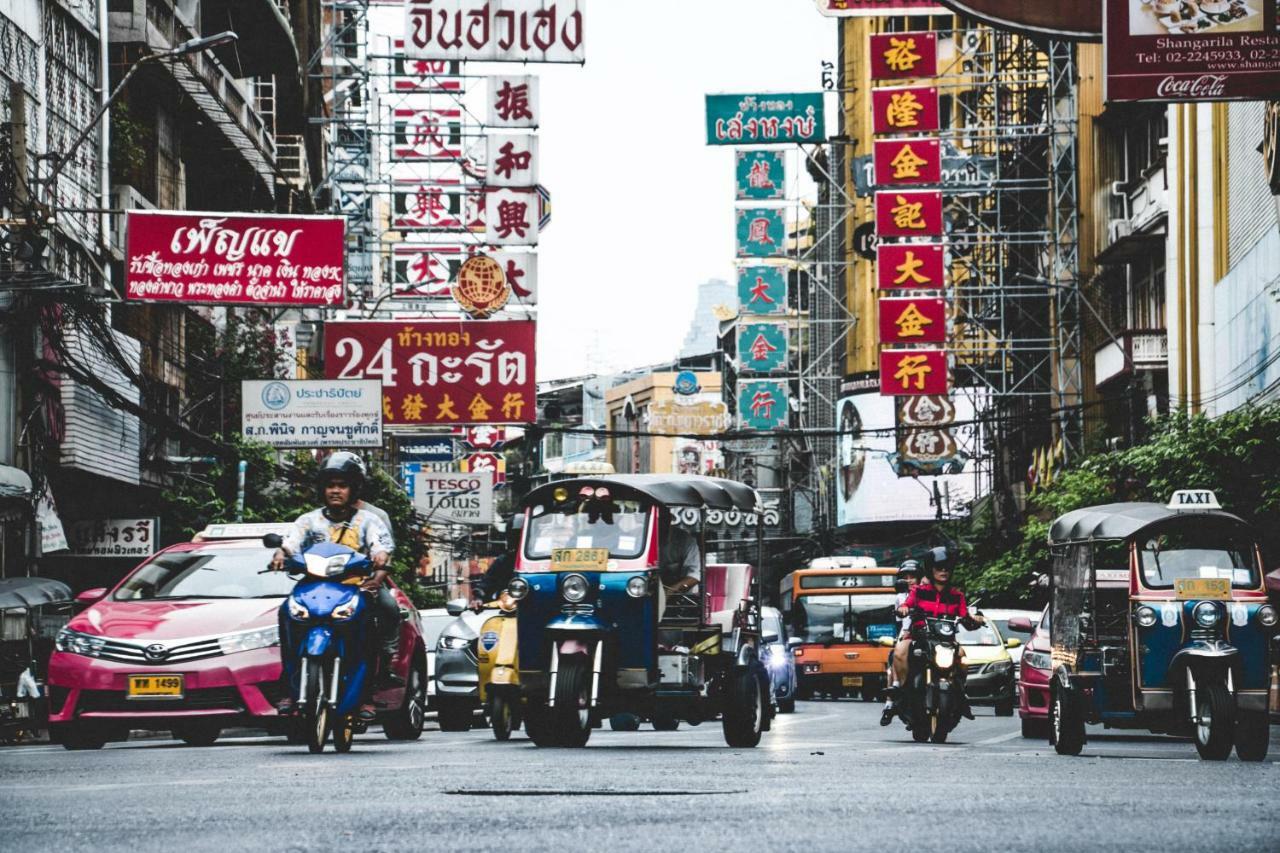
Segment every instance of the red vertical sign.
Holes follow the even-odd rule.
[[[942,195],[940,191],[890,191],[876,192],[875,203],[875,214],[876,232],[879,237],[911,237],[942,236],[944,232]]]
[[[870,40],[871,76],[873,80],[936,77],[938,72],[938,49],[937,34],[933,32],[908,32],[871,35]]]

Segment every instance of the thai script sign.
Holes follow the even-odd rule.
[[[938,191],[885,191],[876,193],[875,200],[876,233],[880,237],[942,236],[944,232],[942,194]]]
[[[829,17],[876,17],[907,14],[915,15],[932,14],[943,14],[949,11],[934,0],[815,0],[820,13]]]
[[[994,186],[997,179],[998,163],[995,157],[967,155],[946,140],[942,142],[942,156],[939,182],[948,196],[978,195],[985,192]],[[876,184],[874,159],[870,154],[852,158],[850,165],[856,191],[861,196],[873,194]]]
[[[524,0],[406,0],[405,51],[411,58],[482,61],[534,62],[583,62],[585,58],[583,39],[583,0],[542,0],[532,4]]]
[[[414,475],[413,502],[415,509],[427,517],[427,523],[444,523],[478,525],[488,525],[494,521],[494,484],[491,472],[474,472],[470,473],[418,473]]]
[[[876,247],[877,284],[880,290],[904,289],[942,289],[945,285],[944,246],[938,243],[901,243],[897,244],[882,244]]]
[[[762,315],[785,313],[788,309],[787,271],[783,266],[755,265],[738,268],[738,293],[740,313]]]
[[[272,305],[325,306],[342,304],[345,298],[344,258],[345,220],[341,217],[130,210],[127,214],[125,272],[126,298],[131,300],[233,305]]]
[[[937,87],[915,87],[877,88],[872,90],[873,129],[875,134],[916,133],[936,131],[940,129],[940,99]]]
[[[788,342],[788,329],[785,323],[748,323],[740,325],[737,338],[738,360],[742,370],[765,373],[786,369]]]
[[[947,356],[945,350],[904,349],[900,350],[883,350],[880,359],[880,376],[881,394],[888,396],[915,395],[919,394],[938,395],[946,394],[949,387]]]
[[[778,200],[785,198],[785,162],[783,152],[774,150],[751,150],[736,152],[736,199],[741,200]]]
[[[1106,0],[1105,18],[1106,84],[1107,101],[1181,102],[1237,100],[1268,100],[1280,97],[1280,33],[1277,28],[1280,0],[1152,0],[1140,3],[1129,0]]]
[[[876,184],[881,186],[907,184],[934,185],[941,183],[942,173],[942,159],[940,141],[931,139],[911,138],[912,139],[875,140],[873,151],[874,167]]]
[[[938,76],[938,42],[936,32],[921,32],[889,33],[870,36],[871,76],[873,80],[923,78]]]
[[[782,382],[770,381],[741,381],[738,386],[738,415],[742,428],[754,430],[770,430],[786,427],[788,420],[788,395],[786,386]]]
[[[705,401],[666,400],[653,402],[648,409],[649,420],[648,429],[651,433],[674,435],[712,435],[728,429],[731,419],[728,407],[723,401]]]
[[[780,208],[741,208],[736,211],[736,241],[738,257],[752,257],[757,258],[782,257],[786,255],[785,211]]]
[[[879,304],[880,342],[889,344],[906,343],[943,343],[947,338],[947,318],[945,302],[940,298],[881,298]]]
[[[419,321],[397,322],[330,321],[325,328],[325,375],[332,379],[374,378],[382,383],[383,424],[389,426],[457,425],[487,423],[523,423],[535,419],[535,323],[531,321]]]
[[[245,439],[281,448],[348,447],[382,447],[382,396],[380,384],[375,380],[242,380],[242,434]]]
[[[140,558],[150,556],[155,552],[160,520],[156,518],[131,518],[127,519],[103,519],[73,521],[68,526],[68,537],[71,552],[78,556]]]
[[[707,145],[742,145],[784,143],[819,142],[825,139],[823,94],[819,92],[808,93],[710,94],[706,96]]]

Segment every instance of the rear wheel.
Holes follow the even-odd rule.
[[[189,725],[172,730],[173,737],[182,741],[188,746],[201,747],[213,745],[221,734],[221,727],[209,725]]]
[[[1236,752],[1239,760],[1249,762],[1261,762],[1267,757],[1270,737],[1270,725],[1267,713],[1245,712],[1240,714],[1236,724],[1234,736]]]
[[[351,750],[354,737],[354,720],[350,714],[336,721],[333,730],[333,742],[334,750],[339,753],[346,753]]]
[[[1086,740],[1085,725],[1079,697],[1069,689],[1054,685],[1050,707],[1049,737],[1058,755],[1080,755]]]
[[[582,747],[587,743],[592,730],[589,705],[590,697],[589,693],[591,673],[588,656],[575,654],[562,657],[556,678],[555,705],[550,711],[550,726],[559,745],[569,747]]]
[[[323,666],[309,659],[304,662],[306,683],[307,687],[303,715],[306,740],[309,752],[314,754],[323,752],[329,733],[329,708],[322,689],[323,684],[327,683]]]
[[[762,735],[765,712],[765,695],[755,674],[748,668],[739,668],[730,678],[723,715],[723,731],[726,742],[732,748],[752,748],[758,745]]]
[[[85,750],[95,750],[103,748],[108,739],[107,733],[102,729],[82,724],[71,723],[57,726],[51,733],[59,740],[66,750],[74,751]]]
[[[674,731],[678,730],[680,723],[678,719],[668,716],[655,716],[652,721],[652,726],[655,731]]]
[[[944,744],[956,721],[956,711],[954,707],[956,700],[947,692],[939,691],[939,701],[935,714],[930,717],[930,741],[935,744]]]
[[[1225,684],[1219,682],[1197,687],[1197,718],[1195,728],[1195,742],[1198,753],[1203,760],[1224,760],[1230,755],[1235,731],[1234,704]]]
[[[471,726],[473,711],[471,700],[467,697],[460,698],[446,695],[437,695],[437,708],[438,722],[441,732],[459,732],[468,731]]]
[[[508,741],[514,728],[514,718],[513,709],[508,698],[500,693],[495,693],[492,698],[490,715],[492,732],[495,739],[499,741]]]
[[[384,735],[391,740],[417,740],[422,733],[425,721],[425,663],[420,661],[410,667],[401,707],[388,716],[383,722]]]
[[[918,743],[924,743],[929,741],[932,735],[933,719],[928,712],[925,693],[927,689],[923,675],[919,675],[913,682],[907,700],[909,704],[908,715],[911,722],[911,728],[913,740]]]

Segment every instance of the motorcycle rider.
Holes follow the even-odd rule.
[[[919,583],[924,575],[920,562],[914,559],[906,559],[901,564],[895,577],[895,611],[903,606],[909,594]],[[894,693],[900,684],[894,671],[891,658],[889,666],[890,685],[887,693],[885,705],[880,722],[883,727],[891,723],[895,715]],[[899,617],[897,639],[900,641],[909,635],[910,617]]]
[[[925,579],[912,589],[897,610],[898,617],[907,617],[910,622],[907,632],[897,643],[893,655],[894,676],[899,686],[907,683],[911,642],[915,630],[924,630],[924,617],[958,617],[966,628],[974,628],[985,623],[983,616],[970,614],[963,591],[951,585],[951,562],[946,548],[932,548],[925,561]],[[974,719],[964,690],[967,673],[963,648],[957,644],[956,679],[962,714],[969,719]],[[895,698],[900,687],[890,692]],[[882,725],[887,724],[882,715]]]
[[[516,553],[519,547],[524,518],[522,514],[517,514],[508,519],[506,534],[506,546],[502,554],[495,558],[481,577],[472,583],[472,592],[469,606],[474,612],[479,612],[487,602],[496,600],[507,587],[515,574],[516,560]]]
[[[380,686],[384,688],[404,683],[391,669],[391,662],[398,650],[400,616],[398,603],[385,582],[394,543],[389,529],[375,513],[359,508],[359,495],[365,479],[363,462],[354,453],[334,453],[321,464],[316,480],[325,506],[300,516],[272,559],[271,569],[284,570],[286,556],[296,554],[319,542],[333,542],[368,554],[374,568],[373,573],[361,583],[361,589],[372,597],[376,631],[381,649],[379,672]],[[282,623],[280,634],[282,663],[290,661],[291,650],[287,641],[288,633]],[[296,704],[290,695],[278,704],[278,711],[283,715],[294,713]],[[376,717],[376,708],[370,700],[361,706],[360,717],[367,721]]]

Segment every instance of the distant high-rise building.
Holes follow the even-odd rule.
[[[736,303],[736,295],[733,287],[730,283],[720,279],[711,279],[700,285],[698,299],[690,327],[680,351],[680,358],[716,352],[719,323],[714,313],[715,307],[722,305],[731,306]]]

